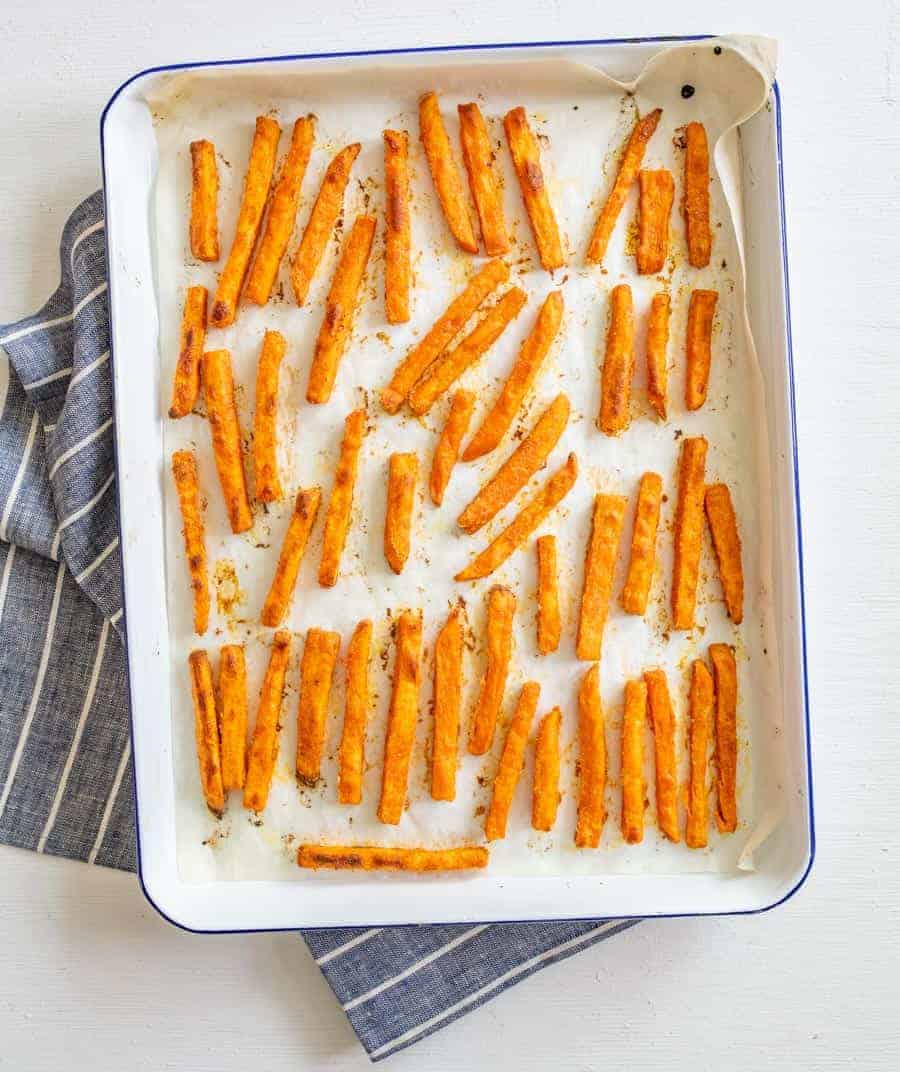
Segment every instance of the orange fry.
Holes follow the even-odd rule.
[[[204,635],[208,626],[210,606],[204,524],[201,510],[196,458],[191,451],[176,451],[172,457],[172,469],[182,518],[185,553],[189,570],[193,597],[194,631],[199,635]]]
[[[431,797],[436,800],[451,801],[455,799],[462,683],[462,666],[464,635],[462,610],[458,605],[452,611],[437,637],[434,653],[434,723],[431,772]]]
[[[198,399],[200,388],[200,366],[207,325],[207,289],[202,286],[192,286],[187,289],[182,318],[179,354],[174,375],[172,399],[168,417],[175,419],[188,415],[193,409]]]
[[[270,627],[276,627],[281,624],[290,607],[301,563],[318,510],[320,501],[320,489],[315,487],[299,491],[280,553],[274,576],[260,615],[261,624]]]
[[[410,760],[414,741],[420,682],[420,667],[422,632],[422,613],[408,610],[402,613],[396,622],[395,661],[382,773],[382,792],[377,816],[383,824],[397,825],[400,821],[406,800]]]
[[[390,456],[384,536],[384,554],[390,567],[396,575],[402,572],[410,552],[412,517],[418,473],[418,457],[413,453],[395,453]]]
[[[206,139],[190,142],[192,169],[192,183],[190,229],[190,244],[192,255],[202,261],[214,262],[219,259],[219,242],[217,220],[217,202],[219,183],[214,144]]]
[[[313,786],[319,780],[324,745],[329,701],[333,675],[340,648],[341,639],[339,634],[311,627],[307,632],[300,670],[300,690],[297,721],[296,775],[303,784]]]
[[[275,632],[270,652],[269,660],[260,695],[255,724],[249,750],[243,801],[244,808],[258,813],[265,809],[271,785],[272,777],[278,753],[278,735],[286,672],[290,655],[291,633],[286,631]]]
[[[411,237],[410,189],[408,165],[408,134],[404,131],[385,130],[383,134],[385,155],[385,194],[386,200],[385,223],[385,313],[388,323],[395,324],[407,322],[410,316],[411,269],[410,265]]]
[[[522,768],[531,725],[536,711],[541,688],[537,682],[529,681],[524,684],[520,693],[515,712],[507,730],[499,763],[492,787],[492,798],[485,822],[485,837],[489,841],[505,838],[509,813]]]
[[[207,653],[201,649],[190,653],[188,661],[191,678],[191,685],[194,714],[196,747],[202,790],[208,809],[219,818],[223,814],[225,804],[220,755],[219,731],[212,672]]]
[[[298,851],[298,867],[313,869],[364,870],[383,870],[415,873],[480,869],[487,866],[489,858],[488,849],[478,846],[469,846],[437,850],[371,846],[343,846],[302,844]]]
[[[601,658],[603,635],[607,618],[627,499],[623,496],[599,494],[595,497],[591,533],[586,553],[582,597],[576,644],[576,655],[580,660],[597,661]]]
[[[265,229],[245,289],[245,298],[262,307],[268,301],[295,224],[300,188],[307,168],[313,145],[316,121],[313,114],[296,120],[292,133],[291,144],[283,164],[280,177],[272,192]]]
[[[504,129],[542,266],[549,272],[563,266],[565,260],[557,221],[547,193],[541,162],[540,148],[528,122],[526,111],[522,106],[508,112],[504,118]]]
[[[221,742],[221,763],[223,788],[226,792],[233,789],[243,789],[246,776],[246,755],[248,718],[244,646],[239,644],[229,644],[221,646],[218,683],[219,709],[219,726]]]
[[[736,720],[737,698],[737,673],[733,648],[725,644],[711,644],[709,651],[715,685],[715,749],[717,776],[716,782],[717,796],[716,826],[721,833],[734,832],[737,828],[736,783],[737,757],[737,727]]]
[[[555,824],[560,797],[559,788],[560,766],[560,734],[561,710],[556,707],[540,721],[536,740],[533,782],[532,825],[534,830],[549,832]]]
[[[205,352],[202,359],[202,374],[216,466],[232,532],[240,533],[252,528],[253,520],[248,497],[243,458],[241,436],[234,396],[234,385],[230,353],[225,349]]]
[[[693,629],[703,532],[705,464],[707,451],[707,441],[702,437],[684,439],[680,458],[678,484],[678,499],[675,518],[672,593],[673,629],[678,630]]]
[[[531,332],[524,342],[514,365],[496,401],[463,453],[463,461],[470,462],[495,449],[506,433],[526,394],[535,381],[551,345],[559,331],[564,306],[562,291],[552,291],[547,297],[541,307]]]
[[[631,388],[634,369],[634,322],[632,293],[629,285],[621,284],[614,287],[610,295],[610,311],[601,381],[601,404],[598,426],[606,435],[615,436],[628,428],[630,421]]]
[[[544,467],[550,454],[558,442],[568,422],[570,407],[567,395],[559,394],[537,421],[531,431],[497,472],[481,489],[460,515],[458,522],[463,531],[473,535],[514,499],[535,473]]]
[[[352,167],[360,151],[361,145],[355,142],[338,152],[328,166],[292,264],[291,282],[297,304],[302,306],[306,300],[310,286],[332,234],[342,207],[345,190]]]
[[[657,533],[662,495],[662,479],[657,473],[648,472],[642,475],[639,489],[632,536],[629,567],[626,581],[621,594],[621,605],[627,613],[643,616],[646,612],[649,594],[655,567]]]
[[[476,399],[475,393],[461,388],[454,393],[448,415],[435,449],[430,475],[429,488],[432,501],[436,505],[441,505],[453,469],[458,458],[460,445],[470,422]]]
[[[346,659],[346,697],[343,729],[339,753],[339,768],[338,799],[341,804],[360,804],[362,797],[362,783],[365,747],[365,735],[369,704],[369,686],[368,669],[372,630],[372,621],[363,619],[356,627],[349,643]]]
[[[656,170],[642,169],[639,173],[639,235],[636,257],[637,271],[642,275],[659,273],[663,270],[668,252],[669,222],[674,195],[674,180],[670,171],[664,169]]]
[[[253,449],[254,455],[256,499],[261,502],[272,502],[280,499],[283,494],[277,463],[277,405],[279,372],[286,348],[286,339],[278,331],[266,330],[257,367]]]
[[[729,490],[725,484],[716,484],[707,487],[705,493],[705,509],[716,557],[728,615],[736,625],[743,621],[743,605],[744,583],[742,564],[742,546]]]
[[[654,735],[656,806],[658,827],[671,842],[680,842],[678,815],[678,783],[674,716],[665,673],[661,670],[656,669],[644,672],[644,680],[647,690],[649,720]]]
[[[228,258],[219,279],[210,315],[210,322],[215,327],[226,327],[233,323],[237,314],[238,300],[245,281],[250,260],[257,238],[274,170],[278,142],[281,132],[279,124],[273,118],[262,116],[256,119],[256,127],[245,179],[235,236]]]
[[[685,402],[689,410],[699,409],[706,402],[711,363],[711,343],[713,322],[718,296],[716,290],[692,290],[689,306],[686,337],[687,368],[685,386]]]
[[[562,467],[554,473],[506,528],[489,544],[487,548],[473,559],[467,567],[455,576],[456,581],[476,580],[490,575],[518,549],[568,493],[574,485],[578,474],[578,464],[576,455],[571,453]]]
[[[420,135],[436,191],[448,226],[460,248],[471,253],[478,253],[478,245],[466,201],[462,181],[452,151],[449,138],[441,115],[439,102],[435,92],[428,92],[419,101]]]
[[[468,749],[472,755],[485,754],[491,746],[505,690],[513,644],[513,621],[516,608],[516,597],[509,588],[497,585],[491,588],[488,597],[486,628],[486,643],[487,663],[471,722]]]
[[[537,623],[537,646],[540,654],[548,654],[556,651],[559,645],[561,629],[558,584],[557,555],[556,537],[552,535],[543,535],[536,540],[538,558]]]
[[[527,300],[527,295],[521,288],[513,287],[504,294],[495,305],[488,310],[465,339],[431,366],[413,388],[409,396],[410,409],[417,415],[425,414],[440,396],[461,376],[464,371],[481,358],[523,308]]]
[[[509,268],[502,260],[492,260],[472,276],[464,290],[454,299],[425,336],[407,355],[395,370],[389,385],[381,391],[381,402],[384,409],[392,414],[398,411],[414,385],[446,348],[478,308],[495,289],[509,278]]]
[[[662,421],[667,420],[667,389],[668,373],[666,355],[669,333],[670,298],[666,292],[660,292],[653,296],[648,317],[646,350],[647,356],[647,389],[649,402]]]
[[[595,663],[584,676],[578,694],[579,720],[578,736],[579,742],[579,780],[575,845],[579,848],[598,848],[606,818],[605,797],[607,766],[604,719],[599,687],[599,665]]]
[[[358,457],[365,431],[366,413],[364,407],[351,412],[346,418],[339,460],[335,472],[334,484],[326,513],[322,553],[318,576],[319,586],[332,587],[336,583],[342,554],[349,526],[353,494],[358,468]]]
[[[709,201],[709,155],[706,131],[702,123],[692,122],[685,127],[684,189],[682,207],[685,223],[689,262],[693,267],[701,268],[709,265],[711,254],[710,208]]]
[[[602,263],[617,219],[623,207],[630,188],[639,172],[647,144],[656,129],[662,113],[661,109],[655,109],[637,121],[622,152],[616,177],[599,216],[589,244],[586,258],[589,263]]]
[[[476,206],[486,253],[490,256],[500,255],[509,251],[510,245],[503,208],[502,191],[493,169],[494,155],[486,123],[477,103],[458,104],[461,145],[471,193]]]
[[[690,757],[690,766],[685,844],[690,848],[701,848],[707,846],[708,810],[707,781],[708,751],[711,729],[714,689],[713,680],[704,662],[698,659],[693,662],[689,701],[690,707],[689,751]]]
[[[360,291],[372,246],[376,222],[373,216],[358,216],[343,248],[330,288],[310,370],[306,398],[309,403],[326,403],[330,399],[340,362],[349,341],[357,309]]]
[[[641,680],[631,680],[626,683],[622,733],[621,777],[622,795],[621,827],[623,838],[627,843],[634,844],[643,841],[645,788],[643,776],[643,751],[647,703],[647,685]]]

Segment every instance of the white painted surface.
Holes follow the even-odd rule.
[[[520,1069],[658,1068],[889,1069],[900,1063],[894,960],[900,932],[900,887],[896,842],[900,770],[898,629],[900,336],[896,300],[900,235],[900,129],[897,100],[900,21],[895,0],[861,0],[850,7],[762,0],[751,15],[729,15],[711,0],[692,3],[690,15],[657,0],[616,12],[608,5],[532,0],[480,5],[419,0],[411,14],[366,0],[321,4],[172,0],[99,6],[80,0],[6,0],[0,8],[4,60],[0,84],[0,321],[33,311],[57,283],[57,236],[72,204],[98,186],[97,118],[117,82],[146,64],[236,54],[435,43],[738,30],[780,38],[804,528],[819,858],[807,886],[787,906],[760,918],[651,922],[534,978],[391,1062],[394,1068],[458,1069],[514,1065]],[[300,941],[289,935],[228,938],[187,937],[156,918],[130,877],[5,849],[0,850],[0,1068],[263,1070],[367,1067],[349,1027]]]

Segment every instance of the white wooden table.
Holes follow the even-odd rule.
[[[741,16],[710,0],[680,5],[654,0],[622,7],[577,0],[417,1],[415,5],[338,0],[319,3],[161,0],[98,5],[84,0],[3,0],[0,13],[4,58],[0,82],[0,322],[37,309],[58,282],[57,236],[72,205],[99,186],[98,117],[107,97],[128,74],[157,62],[307,50],[721,31],[763,32],[779,38],[804,520],[818,859],[806,887],[784,907],[760,917],[651,922],[541,974],[391,1062],[396,1069],[476,1067],[678,1069],[894,1069],[900,1065],[896,970],[900,925],[897,833],[900,804],[898,576],[900,572],[900,324],[897,313],[900,236],[900,20],[895,0],[860,0],[848,6],[761,0]],[[0,1069],[265,1069],[365,1068],[366,1058],[301,941],[292,935],[208,938],[184,935],[156,917],[131,877],[0,848]]]

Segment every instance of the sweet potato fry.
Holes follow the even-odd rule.
[[[678,496],[675,521],[672,596],[673,627],[676,631],[693,629],[703,532],[705,463],[707,451],[707,441],[702,436],[684,439],[680,458]]]
[[[202,360],[202,374],[216,466],[231,528],[235,534],[251,529],[253,522],[247,490],[240,430],[234,396],[234,384],[229,350],[205,351]]]
[[[310,370],[306,398],[309,403],[326,403],[330,399],[339,365],[350,338],[359,300],[359,295],[371,250],[376,222],[373,216],[358,216],[346,241],[331,284]]]
[[[297,495],[293,512],[286,532],[273,579],[261,612],[260,619],[262,624],[269,627],[278,627],[290,608],[302,559],[320,505],[320,488],[301,489]]]
[[[648,317],[646,350],[647,356],[647,389],[649,402],[661,420],[667,420],[667,391],[668,373],[666,355],[669,333],[670,298],[666,292],[659,292],[652,299]]]
[[[384,536],[384,551],[386,560],[394,573],[398,574],[402,572],[410,551],[412,517],[418,473],[418,457],[413,453],[395,453],[390,456]]]
[[[582,597],[576,644],[576,655],[580,660],[598,661],[601,657],[603,635],[607,618],[627,499],[616,495],[599,494],[595,497],[591,532],[586,553]]]
[[[711,243],[709,189],[709,155],[706,131],[702,123],[692,122],[685,127],[684,189],[682,208],[685,222],[689,261],[692,267],[701,268],[709,264],[711,256]]]
[[[430,495],[433,503],[440,506],[459,454],[460,445],[470,422],[476,399],[475,392],[461,389],[454,393],[448,415],[435,449],[430,475],[429,486]]]
[[[716,484],[707,487],[705,493],[705,510],[716,557],[728,615],[736,625],[743,621],[743,605],[744,583],[742,564],[742,546],[729,490],[725,484]]]
[[[218,174],[214,144],[207,140],[199,140],[190,143],[192,174],[191,210],[189,234],[192,255],[202,261],[213,262],[219,259],[219,241],[217,220]]]
[[[497,472],[481,489],[460,515],[458,522],[463,531],[473,535],[514,499],[517,494],[540,469],[544,467],[550,454],[558,442],[568,422],[570,407],[567,395],[559,394],[537,421],[531,431]]]
[[[647,691],[649,721],[654,735],[656,806],[658,827],[671,842],[680,842],[678,814],[678,784],[675,733],[675,721],[665,673],[661,670],[655,669],[643,673]]]
[[[312,150],[315,133],[315,116],[309,115],[297,119],[293,128],[290,147],[284,161],[280,177],[272,192],[265,227],[245,289],[245,298],[261,307],[268,302],[283,258],[295,224],[300,190]]]
[[[610,311],[601,381],[601,404],[598,426],[606,435],[615,436],[628,428],[630,421],[631,388],[635,362],[634,351],[634,322],[632,293],[629,284],[620,284],[612,289],[609,305]]]
[[[286,631],[275,632],[271,647],[268,665],[260,694],[255,724],[249,750],[243,801],[244,808],[258,813],[265,809],[267,802],[278,751],[278,736],[286,673],[290,655],[291,633]]]
[[[343,846],[302,844],[298,851],[297,863],[300,867],[310,869],[364,870],[383,870],[415,873],[480,869],[487,866],[489,858],[488,850],[480,846],[468,846],[437,850],[371,846]]]
[[[737,729],[736,720],[737,698],[737,671],[733,649],[725,644],[712,644],[708,650],[713,670],[715,689],[715,740],[717,805],[716,824],[719,831],[723,833],[734,832],[737,828],[736,783],[737,757]]]
[[[188,661],[191,678],[191,685],[194,714],[196,747],[202,790],[208,809],[219,818],[224,810],[225,802],[222,778],[219,731],[212,672],[207,653],[201,649],[190,653]]]
[[[595,663],[584,675],[578,692],[579,724],[578,730],[579,750],[579,780],[575,842],[576,848],[598,848],[606,818],[605,795],[607,772],[607,762],[604,719],[599,687],[599,665]]]
[[[693,662],[689,697],[690,713],[689,746],[690,766],[685,844],[690,848],[702,848],[708,844],[708,796],[707,785],[708,751],[712,718],[714,687],[712,677],[704,662],[699,659]]]
[[[297,304],[302,306],[306,300],[310,286],[332,234],[342,207],[345,190],[352,167],[360,151],[360,144],[355,143],[347,146],[337,153],[328,166],[292,264],[291,282]]]
[[[431,174],[447,225],[460,248],[470,253],[478,253],[478,244],[472,224],[460,174],[453,156],[450,141],[441,114],[437,95],[430,91],[421,98],[419,104],[420,134]]]
[[[296,774],[301,783],[312,786],[316,784],[320,776],[321,761],[324,744],[330,694],[334,670],[340,647],[341,639],[339,634],[311,627],[307,632],[300,670],[300,690],[297,720]]]
[[[360,804],[362,797],[362,782],[365,752],[365,736],[369,705],[369,686],[368,669],[372,630],[372,621],[363,619],[356,627],[349,643],[346,659],[346,697],[343,729],[339,752],[339,766],[338,799],[341,804]]]
[[[647,472],[641,478],[635,514],[631,545],[630,559],[627,577],[621,596],[621,605],[627,613],[643,616],[646,612],[649,594],[655,567],[657,534],[662,496],[662,479],[657,473]]]
[[[474,755],[481,755],[487,752],[491,746],[505,691],[513,644],[513,623],[516,607],[516,597],[509,588],[497,585],[491,588],[488,597],[486,628],[486,647],[487,661],[471,723],[468,745],[469,752]]]
[[[532,828],[538,831],[549,832],[555,824],[559,804],[560,748],[559,736],[560,732],[561,714],[560,707],[556,707],[541,720],[536,737],[533,784],[532,817]]]
[[[245,658],[243,644],[229,644],[221,646],[220,653],[218,684],[222,779],[224,791],[244,788],[246,775],[247,726],[248,722]]]
[[[711,363],[711,350],[712,328],[718,295],[716,291],[698,289],[692,291],[689,305],[686,338],[686,360],[685,402],[689,411],[698,409],[706,402]]]
[[[538,561],[537,616],[537,646],[540,654],[548,654],[556,651],[559,645],[561,629],[558,582],[556,537],[552,535],[545,535],[538,538],[536,542]]]
[[[396,625],[395,660],[382,772],[382,792],[377,816],[383,824],[397,825],[400,821],[406,800],[410,760],[413,746],[418,708],[422,630],[421,612],[406,610],[399,617]]]
[[[586,258],[589,263],[602,263],[618,217],[623,207],[630,188],[639,172],[647,144],[656,129],[662,113],[660,109],[655,109],[638,120],[635,124],[619,160],[618,172],[596,223],[589,245]]]
[[[332,587],[336,583],[342,554],[349,525],[353,494],[357,474],[359,453],[366,428],[366,413],[364,407],[353,411],[346,417],[340,455],[335,472],[334,484],[326,513],[322,553],[318,576],[319,586]]]
[[[559,331],[564,305],[562,291],[552,291],[543,302],[531,332],[524,342],[514,365],[496,401],[463,453],[463,460],[467,462],[473,461],[496,448],[508,430],[526,394],[535,381],[551,345]]]
[[[471,193],[477,210],[486,254],[491,257],[509,252],[510,244],[503,207],[501,186],[497,180],[493,167],[494,155],[486,123],[477,103],[458,104],[461,145]]]
[[[279,124],[270,117],[261,116],[256,119],[256,127],[245,178],[235,237],[226,263],[218,281],[210,315],[210,322],[215,327],[226,327],[233,323],[237,315],[238,301],[247,273],[250,260],[257,238],[274,170],[277,148],[281,132]]]
[[[436,800],[451,801],[455,800],[462,683],[462,664],[464,635],[462,609],[455,606],[437,637],[434,654],[434,723],[431,770],[431,797]]]
[[[490,575],[518,549],[568,493],[574,485],[578,475],[578,464],[576,455],[572,452],[564,465],[551,476],[513,520],[467,567],[455,576],[456,581],[476,580]]]
[[[283,494],[277,463],[277,404],[279,371],[286,349],[286,339],[278,331],[266,330],[257,367],[253,446],[255,473],[255,498],[261,502],[271,502],[279,500]]]
[[[201,510],[196,458],[191,451],[176,451],[172,457],[172,468],[182,519],[184,544],[191,582],[193,601],[194,631],[199,635],[204,635],[208,626],[210,606],[204,524]]]
[[[405,323],[410,317],[411,259],[411,232],[410,189],[408,162],[408,134],[404,131],[384,130],[385,168],[386,225],[385,234],[385,314],[389,324]]]
[[[172,399],[168,417],[175,419],[183,417],[191,413],[198,399],[200,388],[200,367],[207,325],[207,289],[202,286],[192,286],[187,289],[182,319],[179,354],[174,375]]]
[[[477,272],[469,281],[466,287],[450,304],[421,341],[413,347],[395,370],[389,385],[381,391],[381,402],[384,409],[392,414],[397,412],[415,384],[431,365],[444,351],[453,338],[458,334],[473,314],[492,292],[509,278],[509,268],[502,260],[492,260]]]
[[[489,841],[505,838],[509,813],[522,768],[531,725],[536,711],[541,688],[537,682],[529,681],[523,685],[513,717],[507,730],[499,763],[492,787],[492,797],[485,821],[485,837]]]
[[[659,273],[663,270],[668,252],[669,222],[674,195],[674,178],[667,169],[653,170],[642,169],[639,173],[639,234],[636,259],[638,273],[642,275]]]
[[[621,777],[622,795],[621,828],[625,843],[634,844],[643,841],[645,790],[643,775],[643,755],[647,700],[647,686],[642,680],[631,680],[626,683],[622,733]]]
[[[461,376],[464,371],[481,358],[523,308],[527,300],[527,295],[521,288],[513,287],[504,294],[495,305],[488,310],[470,333],[457,346],[435,362],[415,385],[409,395],[409,406],[417,416],[427,412],[438,398]]]
[[[522,106],[508,112],[504,118],[504,129],[541,263],[545,270],[552,271],[563,266],[565,261],[558,224],[546,189],[538,143],[529,125],[526,112]]]

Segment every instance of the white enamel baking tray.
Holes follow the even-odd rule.
[[[202,67],[226,79],[232,66],[252,64],[260,75],[298,74],[311,65],[437,66],[452,56],[454,65],[496,57],[534,60],[562,56],[596,65],[622,81],[635,77],[647,60],[662,48],[699,38],[569,42],[282,57],[154,68],[137,74],[116,91],[103,113],[101,125],[109,261],[120,507],[138,826],[139,874],[147,898],[169,921],[196,931],[239,931],[324,926],[744,913],[766,910],[784,901],[801,886],[812,864],[814,845],[804,641],[802,565],[781,161],[780,98],[775,84],[765,107],[740,127],[748,314],[762,369],[770,459],[772,578],[783,725],[780,768],[767,773],[778,788],[780,815],[775,830],[754,853],[754,869],[737,873],[572,875],[567,877],[481,873],[463,878],[337,875],[324,882],[254,881],[190,882],[180,876],[176,858],[175,805],[164,540],[163,449],[157,294],[152,218],[157,146],[149,103],[175,77]]]

